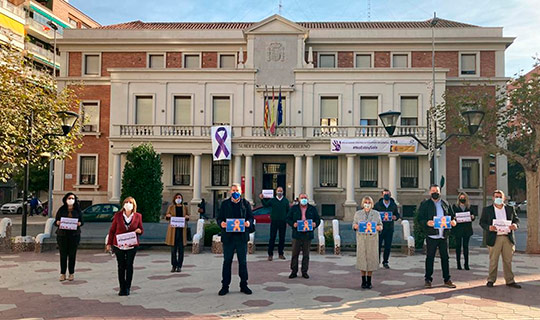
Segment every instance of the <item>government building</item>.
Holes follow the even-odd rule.
[[[436,104],[442,103],[446,91],[458,90],[466,84],[496,86],[505,84],[508,79],[504,75],[505,50],[515,39],[503,36],[501,27],[483,27],[441,19],[435,25],[430,21],[392,22],[294,22],[274,14],[261,22],[193,23],[146,23],[138,21],[89,29],[66,29],[58,42],[62,65],[59,87],[82,84],[79,113],[83,115],[83,146],[70,159],[56,162],[54,192],[55,208],[66,191],[75,191],[86,205],[120,201],[121,180],[127,152],[134,146],[149,142],[160,155],[163,165],[163,201],[170,201],[174,193],[181,192],[196,213],[196,205],[204,198],[207,203],[207,215],[213,217],[232,183],[242,183],[245,198],[258,206],[260,191],[281,186],[290,200],[305,192],[324,218],[350,219],[363,195],[379,199],[382,188],[389,188],[405,216],[411,217],[419,203],[427,196],[430,183],[430,152],[419,145],[411,151],[338,152],[331,144],[337,141],[388,141],[389,137],[377,114],[391,110],[401,112],[396,133],[411,134],[425,142],[428,134],[426,115],[431,103],[434,76]],[[474,205],[481,205],[483,190],[507,189],[507,160],[498,154],[487,163],[485,154],[453,139],[434,154],[437,180],[446,179],[442,192],[453,203],[459,191],[467,191]],[[211,128],[216,125],[230,125],[232,138],[231,160],[213,161]],[[281,123],[273,129],[265,127],[265,100],[270,103],[268,119],[277,119],[277,100],[281,96]],[[432,71],[432,47],[434,43],[435,67]],[[444,139],[444,132],[438,132],[439,140]]]

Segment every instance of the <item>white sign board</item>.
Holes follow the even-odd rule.
[[[456,219],[457,223],[459,223],[472,222],[472,220],[470,212],[457,212],[456,215]]]
[[[79,220],[76,218],[72,218],[62,217],[60,220],[60,224],[59,229],[68,230],[77,230]]]
[[[170,223],[171,227],[180,228],[184,228],[185,226],[185,217],[171,217],[170,219]]]
[[[510,233],[510,229],[509,228],[512,223],[511,220],[500,220],[494,219],[493,222],[493,227],[494,225],[497,229],[497,233],[498,235],[502,235]]]
[[[335,153],[350,154],[375,153],[416,153],[418,142],[412,138],[404,137],[400,137],[398,138],[367,138],[345,139],[331,139],[331,152]]]
[[[119,248],[125,248],[132,247],[137,245],[137,236],[135,232],[127,232],[129,233],[118,234],[116,235],[117,243]]]
[[[213,161],[224,160],[231,160],[232,151],[231,144],[232,137],[231,130],[231,126],[212,126],[211,131]]]
[[[263,198],[267,199],[269,198],[273,198],[274,196],[274,190],[270,189],[263,189],[262,192]]]

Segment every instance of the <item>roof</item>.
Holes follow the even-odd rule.
[[[143,22],[139,20],[132,22],[103,26],[99,29],[128,30],[226,30],[242,30],[247,29],[256,24],[252,22]],[[430,28],[431,19],[423,21],[399,21],[377,22],[297,22],[298,25],[308,29],[407,29]],[[478,26],[439,18],[435,28],[463,28],[480,27]]]

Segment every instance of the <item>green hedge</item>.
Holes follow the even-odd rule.
[[[211,222],[205,224],[204,227],[204,245],[208,247],[212,245],[212,239],[213,235],[220,234],[221,230],[221,229],[217,224],[215,221],[209,221]]]

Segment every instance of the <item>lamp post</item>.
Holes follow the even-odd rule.
[[[49,217],[52,217],[53,207],[53,198],[54,176],[54,161],[52,156],[49,163],[49,172],[48,203],[47,208]],[[47,23],[54,31],[53,54],[53,79],[56,79],[56,48],[57,34],[58,26],[53,22],[49,20]]]
[[[432,92],[431,107],[427,118],[432,121],[428,121],[428,126],[433,125],[433,132],[434,136],[428,136],[428,140],[436,139],[437,133],[437,121],[432,118],[434,110],[436,104],[436,100],[435,91],[436,93],[435,84],[435,40],[434,33],[435,27],[439,20],[436,16],[436,12],[434,12],[434,15],[430,22],[432,43],[432,51],[431,55],[432,63]],[[437,178],[438,174],[438,162],[436,159],[436,149],[432,150],[429,150],[430,154],[430,171],[430,178],[431,184],[436,183]]]
[[[27,120],[28,126],[28,138],[26,152],[26,163],[24,168],[23,195],[23,210],[22,223],[21,236],[26,236],[27,226],[27,220],[28,208],[27,203],[29,183],[29,166],[31,154],[31,149],[33,145],[33,137],[32,133],[34,118],[33,110]],[[69,111],[59,111],[57,114],[61,122],[62,133],[58,134],[45,134],[42,138],[35,142],[37,144],[43,139],[51,137],[63,136],[67,136],[75,124],[79,116],[77,113]]]

